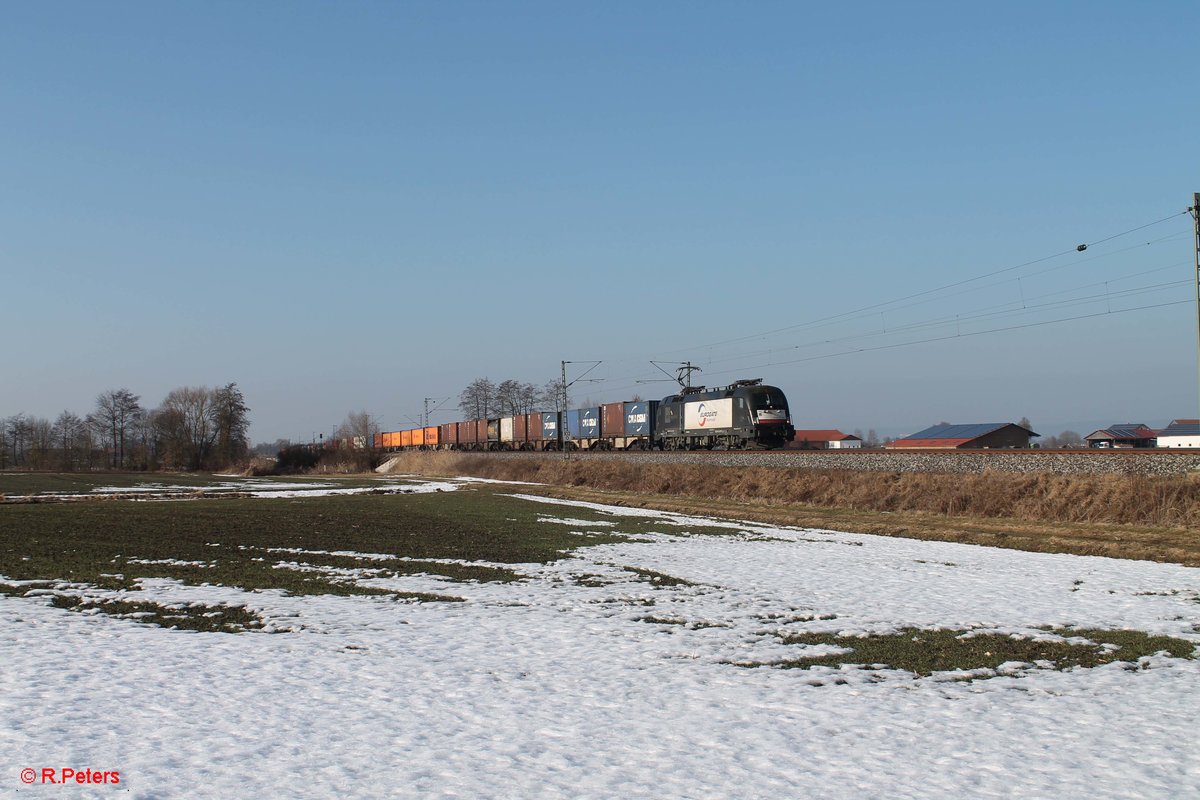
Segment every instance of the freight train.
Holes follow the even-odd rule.
[[[683,387],[680,392],[657,401],[633,400],[559,412],[536,412],[503,417],[445,423],[440,425],[376,434],[374,446],[389,451],[414,449],[484,451],[511,450],[630,450],[771,449],[783,447],[795,437],[785,394],[776,387],[763,384],[761,379],[746,379],[719,388]]]

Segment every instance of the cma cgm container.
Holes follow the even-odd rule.
[[[559,438],[559,420],[560,414],[557,412],[543,412],[541,415],[541,429],[542,449],[558,449],[561,445]]]
[[[624,434],[626,438],[625,448],[649,449],[653,443],[653,430],[657,409],[658,401],[632,401],[624,403]]]
[[[601,419],[599,406],[579,410],[579,437],[581,447],[591,447],[601,436]]]
[[[601,408],[601,427],[602,439],[596,445],[606,449],[649,449],[653,443],[654,416],[656,411],[657,401],[631,401],[605,404]]]

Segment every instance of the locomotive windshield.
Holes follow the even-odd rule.
[[[771,409],[776,410],[788,410],[787,400],[781,391],[770,387],[762,387],[751,392],[749,398],[750,409],[757,410]]]

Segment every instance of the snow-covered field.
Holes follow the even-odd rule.
[[[730,524],[729,536],[689,535],[691,529],[723,524],[655,512],[528,498],[544,507],[543,524],[603,533],[609,527],[580,517],[635,514],[656,518],[656,533],[625,543],[584,548],[558,563],[518,567],[529,580],[513,583],[455,583],[428,576],[362,580],[371,585],[464,597],[461,603],[405,603],[377,597],[290,596],[155,580],[144,586],[147,599],[248,605],[280,633],[211,634],[169,630],[105,616],[67,612],[30,598],[0,597],[0,795],[26,797],[253,798],[262,797],[731,798],[1200,797],[1200,661],[1157,657],[1068,672],[1015,666],[1006,674],[967,682],[942,674],[920,679],[895,670],[744,668],[730,662],[772,662],[796,656],[774,631],[890,632],[905,627],[973,628],[1038,635],[1041,626],[1131,628],[1200,642],[1200,570],[1171,565],[1022,552],[841,533]],[[120,771],[118,785],[25,785],[22,769]],[[657,586],[626,567],[684,578],[692,585]]]

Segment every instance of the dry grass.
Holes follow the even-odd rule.
[[[427,475],[465,475],[546,483],[554,495],[612,503],[650,506],[692,513],[715,514],[775,523],[1008,547],[1016,549],[1167,561],[1200,566],[1200,476],[1059,475],[895,473],[657,464],[576,458],[511,459],[443,453],[411,453],[400,456],[391,471]]]

